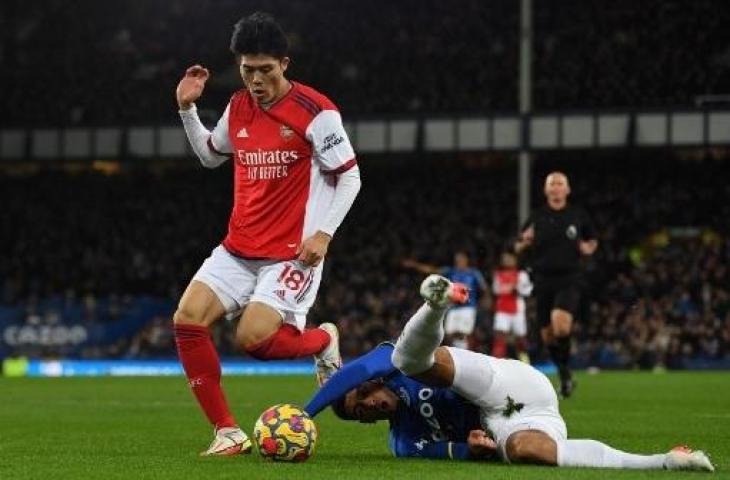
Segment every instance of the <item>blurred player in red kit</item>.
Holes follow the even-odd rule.
[[[198,100],[210,75],[207,69],[199,65],[189,67],[175,90],[179,111],[189,142],[205,168],[215,168],[230,159],[234,169],[234,199],[227,235],[200,267],[182,296],[174,320],[177,349],[190,386],[200,406],[215,429],[215,438],[203,455],[231,455],[250,452],[251,442],[230,413],[221,385],[221,365],[209,332],[210,325],[222,318],[240,318],[235,337],[240,348],[257,359],[287,359],[315,355],[321,382],[341,365],[335,325],[326,324],[314,329],[305,329],[306,315],[316,297],[330,240],[348,212],[360,188],[360,177],[355,155],[335,104],[312,88],[285,78],[289,63],[287,39],[282,29],[270,15],[258,12],[242,18],[235,26],[230,46],[240,70],[244,88],[234,93],[216,127],[210,132],[199,120],[194,102]]]
[[[532,290],[532,285],[527,272],[518,269],[516,256],[510,252],[504,252],[501,256],[500,267],[494,271],[492,288],[495,299],[494,336],[492,355],[498,358],[504,358],[507,353],[507,338],[511,332],[514,336],[515,348],[518,358],[524,362],[529,363],[529,357],[527,353],[527,328],[524,296],[529,296]]]

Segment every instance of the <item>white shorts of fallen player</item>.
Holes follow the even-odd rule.
[[[496,312],[494,318],[494,330],[505,333],[513,333],[514,335],[519,337],[526,336],[527,330],[526,316],[523,307],[513,314],[502,312]]]
[[[479,354],[479,362],[483,358],[489,367],[483,370],[483,365],[476,366],[485,374],[492,376],[492,381],[486,392],[471,402],[481,407],[481,425],[491,433],[497,445],[497,451],[502,461],[509,461],[506,454],[506,442],[513,433],[525,430],[540,430],[557,442],[567,440],[567,427],[559,412],[558,399],[555,390],[545,375],[529,365],[519,361],[510,359],[499,359]],[[466,368],[474,371],[474,355],[467,356],[453,355],[457,369]]]
[[[446,314],[444,326],[444,330],[446,335],[460,334],[465,335],[470,335],[473,331],[475,326],[477,313],[476,307],[464,306],[449,309]]]
[[[252,302],[261,302],[275,309],[281,316],[284,322],[295,326],[302,331],[306,323],[306,315],[316,298],[322,275],[323,261],[316,267],[306,267],[299,261],[250,260],[234,256],[222,246],[217,246],[192,278],[207,285],[217,296],[226,309],[226,318],[230,320],[239,317],[245,306]]]

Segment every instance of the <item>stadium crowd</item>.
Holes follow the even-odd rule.
[[[682,368],[690,363],[730,358],[730,234],[726,220],[730,215],[729,193],[727,160],[673,160],[656,153],[646,158],[618,159],[574,159],[570,164],[543,157],[535,174],[535,203],[540,202],[541,175],[555,167],[564,167],[572,179],[574,200],[586,206],[597,223],[601,244],[596,260],[587,265],[587,301],[577,333],[577,360],[582,366]],[[6,212],[0,218],[0,305],[24,305],[29,313],[44,299],[55,295],[88,306],[87,322],[104,322],[109,315],[94,316],[94,304],[132,305],[128,299],[145,294],[169,299],[171,307],[200,263],[223,236],[229,207],[230,171],[208,171],[195,168],[155,172],[144,169],[111,176],[88,173],[44,173],[22,178],[0,177],[0,199]],[[475,264],[488,276],[503,249],[515,238],[515,172],[509,164],[488,167],[470,158],[453,168],[455,159],[392,159],[362,163],[364,186],[360,196],[332,244],[322,287],[309,319],[312,324],[335,320],[342,330],[342,353],[351,357],[396,336],[419,301],[416,288],[421,276],[399,266],[403,258],[414,258],[446,266],[457,249],[470,252]],[[135,338],[104,348],[85,349],[83,355],[144,357],[175,355],[167,317],[157,315]],[[491,336],[491,311],[487,300],[473,341],[476,348],[488,351]],[[217,331],[224,355],[236,356],[230,326]],[[539,345],[533,328],[533,355],[539,357]],[[396,189],[390,179],[399,178]]]
[[[517,90],[519,2],[464,0],[457,6],[432,0],[349,2],[321,0],[314,9],[310,3],[276,0],[241,2],[230,0],[112,2],[51,0],[42,3],[15,0],[0,2],[0,56],[7,85],[0,100],[3,110],[13,114],[3,119],[3,125],[61,126],[142,123],[177,123],[173,92],[181,73],[191,64],[203,63],[213,71],[202,106],[214,117],[241,83],[227,47],[232,25],[240,16],[258,8],[274,13],[290,33],[292,78],[309,83],[330,95],[347,115],[435,112],[480,112],[486,110],[517,110]],[[730,81],[730,50],[725,33],[730,15],[722,0],[572,1],[555,4],[534,1],[535,53],[533,98],[537,109],[568,108],[682,106],[692,105],[697,95],[726,92]]]

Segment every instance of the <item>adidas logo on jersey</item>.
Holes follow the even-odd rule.
[[[238,138],[248,138],[249,136],[249,135],[245,127],[242,127],[238,132],[236,136]]]
[[[283,290],[276,290],[274,293],[282,300],[286,299],[285,298],[285,291]]]

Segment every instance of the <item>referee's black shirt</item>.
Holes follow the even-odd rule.
[[[582,208],[568,204],[560,210],[555,210],[546,205],[532,212],[525,224],[523,231],[533,226],[534,232],[534,239],[530,249],[528,262],[533,272],[539,277],[549,277],[569,275],[579,273],[581,269],[581,256],[578,246],[578,240],[593,240],[596,236],[593,224],[589,216]]]

